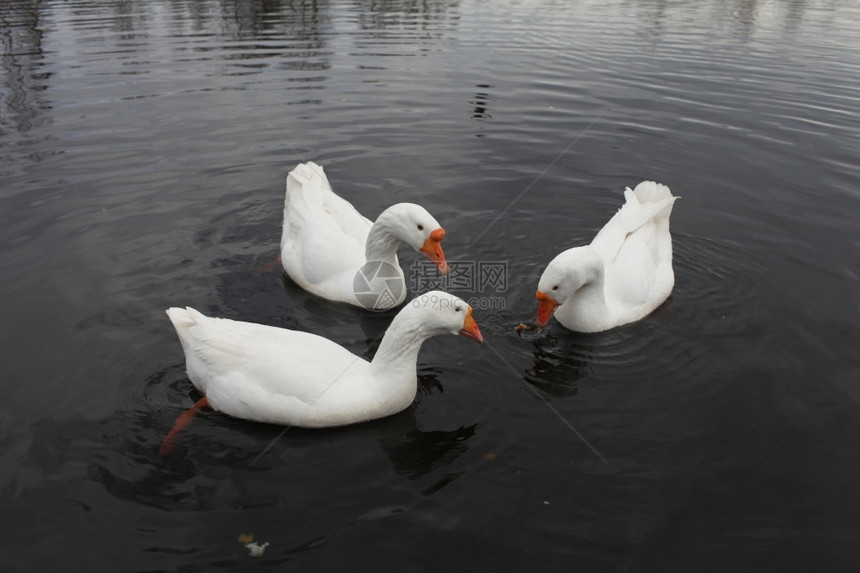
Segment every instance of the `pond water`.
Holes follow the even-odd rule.
[[[0,3],[0,246],[3,399],[0,403],[0,505],[3,571],[398,570],[770,571],[855,570],[860,559],[860,256],[860,6],[852,0],[625,0],[159,1],[49,2]],[[184,356],[163,309],[188,304],[207,314],[317,332],[369,358],[392,316],[321,301],[289,282],[278,264],[285,175],[307,159],[323,164],[336,191],[371,218],[396,201],[420,202],[445,226],[447,258],[467,271],[449,290],[472,301],[486,344],[448,336],[427,341],[419,357],[420,389],[413,407],[388,419],[336,430],[310,431],[254,424],[204,410],[187,430],[175,456],[158,457],[158,447],[177,415],[198,397],[184,373]],[[622,190],[648,178],[667,184],[680,198],[672,214],[677,287],[665,305],[637,324],[596,335],[574,334],[557,325],[517,335],[515,325],[534,321],[536,283],[546,263],[564,248],[588,242],[623,201]],[[417,291],[417,254],[403,247],[400,260]],[[250,557],[243,534],[268,545],[260,557]]]

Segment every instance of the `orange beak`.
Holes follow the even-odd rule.
[[[470,339],[474,340],[479,343],[483,343],[483,338],[478,326],[472,316],[472,308],[468,307],[462,330],[458,330],[458,334]]]
[[[443,228],[439,228],[430,233],[430,236],[425,241],[419,251],[426,255],[428,259],[435,263],[443,275],[448,275],[449,269],[441,243],[445,236],[445,232]]]
[[[550,296],[538,290],[536,293],[536,299],[539,301],[537,317],[537,324],[539,328],[544,328],[559,305],[560,304]]]

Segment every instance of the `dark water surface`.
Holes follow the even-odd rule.
[[[0,258],[3,371],[0,407],[0,570],[9,571],[377,570],[382,571],[854,571],[860,563],[860,223],[860,4],[852,0],[506,1],[140,1],[102,2],[3,2],[0,6]],[[305,159],[323,163],[336,190],[371,218],[398,200],[420,202],[447,228],[446,254],[459,264],[504,263],[508,283],[461,285],[460,296],[471,298],[487,344],[447,336],[426,342],[419,359],[421,387],[414,407],[388,419],[339,430],[307,431],[247,423],[206,410],[191,425],[176,456],[159,458],[156,451],[176,415],[197,397],[184,373],[183,353],[163,309],[188,304],[206,313],[316,332],[369,357],[391,317],[316,300],[289,282],[277,265],[285,174]],[[517,337],[515,325],[535,318],[534,290],[544,265],[561,249],[587,242],[621,203],[623,188],[647,178],[663,182],[681,197],[673,212],[676,288],[667,304],[638,324],[595,336],[569,333],[557,325]],[[254,559],[237,539],[245,533],[271,545]],[[404,269],[418,258],[404,248]]]

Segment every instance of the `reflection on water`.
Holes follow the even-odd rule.
[[[86,571],[234,569],[251,560],[236,536],[247,533],[272,544],[258,563],[312,570],[349,569],[373,547],[383,569],[460,569],[477,561],[493,569],[652,569],[789,570],[830,564],[849,571],[856,563],[859,436],[856,265],[860,138],[860,6],[850,0],[571,1],[386,0],[17,2],[0,2],[0,264],[4,361],[0,429],[0,514],[8,520],[4,566],[11,571],[55,570],[58,554]],[[500,308],[475,308],[486,342],[482,347],[450,336],[428,340],[419,357],[419,395],[412,408],[385,420],[323,432],[281,429],[204,411],[187,430],[177,456],[162,460],[155,453],[177,414],[197,397],[183,371],[182,352],[163,309],[187,304],[209,314],[315,332],[369,359],[394,313],[369,314],[312,297],[288,281],[277,261],[285,174],[306,159],[324,164],[336,190],[370,217],[399,200],[422,203],[446,228],[450,260],[505,262],[509,277]],[[593,336],[568,333],[557,325],[516,335],[515,325],[534,321],[536,282],[546,262],[564,248],[586,242],[619,206],[622,189],[646,178],[664,181],[681,197],[674,212],[676,289],[666,304],[638,324]],[[606,465],[569,429],[573,427],[606,459]],[[404,270],[416,255],[403,248]]]
[[[189,386],[179,365],[152,375],[146,382],[147,399],[159,405],[155,410],[136,409],[103,421],[94,427],[89,423],[39,425],[37,437],[18,435],[5,456],[31,471],[30,480],[13,479],[12,484],[19,492],[38,487],[43,479],[88,479],[102,485],[112,496],[167,510],[204,510],[225,503],[248,503],[245,482],[261,472],[275,471],[292,475],[292,479],[304,479],[305,469],[282,464],[290,452],[315,447],[330,449],[330,444],[361,437],[376,441],[396,474],[415,480],[429,473],[438,473],[468,450],[467,441],[475,435],[475,425],[448,431],[420,431],[416,426],[414,407],[393,417],[352,428],[313,431],[260,424],[234,419],[209,409],[202,411],[181,435],[176,452],[160,457],[152,434],[165,436],[175,416],[201,396]],[[443,473],[422,489],[423,495],[430,495],[453,479],[450,473]],[[441,389],[434,375],[423,374],[420,387]],[[6,432],[8,439],[16,437],[16,432]],[[44,465],[51,457],[49,474]],[[259,505],[267,503],[256,495]],[[59,459],[53,452],[63,451]],[[276,494],[260,492],[263,497]]]
[[[43,70],[44,58],[42,49],[43,33],[37,4],[23,1],[8,2],[1,13],[0,39],[2,43],[2,53],[0,57],[3,73],[3,96],[0,100],[0,127],[5,132],[9,130],[23,133],[43,125],[43,114],[49,106],[43,99],[43,93],[50,83],[51,73]]]
[[[566,351],[564,347],[557,340],[550,346],[545,339],[540,343],[536,343],[533,351],[534,363],[524,378],[527,383],[531,384],[552,396],[559,397],[572,396],[578,392],[578,380],[591,374],[587,354],[583,355],[578,345]]]
[[[475,434],[476,424],[449,432],[436,431],[426,432],[413,431],[397,439],[386,438],[380,441],[380,445],[392,461],[395,471],[412,479],[422,476],[437,468],[449,465],[467,450],[466,441]]]

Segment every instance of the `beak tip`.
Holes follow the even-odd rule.
[[[483,343],[483,337],[479,327],[472,316],[472,310],[471,306],[468,306],[462,328],[458,332],[458,334],[470,339],[474,340],[479,343]]]
[[[548,323],[556,310],[560,305],[555,299],[539,290],[536,292],[536,297],[538,301],[538,311],[536,321],[538,328],[542,330]]]
[[[444,237],[444,231],[441,237],[434,238],[432,232],[430,238],[426,239],[422,247],[418,248],[417,250],[422,253],[431,261],[436,265],[442,275],[448,275],[449,271],[449,267],[443,250],[440,243],[442,237]]]
[[[480,331],[476,329],[471,329],[463,328],[457,333],[466,338],[476,341],[478,343],[483,343],[483,337]]]

